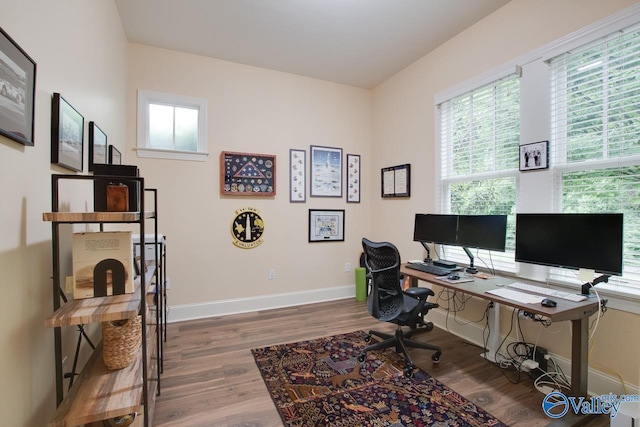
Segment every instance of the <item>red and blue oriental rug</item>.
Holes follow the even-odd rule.
[[[503,423],[484,410],[460,395],[421,370],[415,369],[413,378],[406,378],[403,374],[404,360],[392,349],[370,352],[361,364],[357,359],[365,344],[365,333],[361,331],[301,342],[271,346],[252,350],[253,356],[285,426],[298,427],[342,426],[346,427],[369,426],[381,427],[420,426],[488,426],[505,427]]]

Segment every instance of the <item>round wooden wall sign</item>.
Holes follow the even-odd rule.
[[[259,246],[264,240],[262,237],[264,230],[264,222],[260,215],[258,209],[250,207],[244,207],[235,211],[235,216],[231,225],[231,233],[233,237],[233,244],[244,249],[251,249]]]

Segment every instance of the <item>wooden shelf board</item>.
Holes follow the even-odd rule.
[[[77,222],[81,223],[100,222],[135,222],[141,220],[141,213],[136,211],[134,212],[47,212],[43,213],[43,221],[58,222],[70,223]],[[143,217],[149,219],[155,216],[155,212],[145,212]]]
[[[125,415],[134,412],[141,413],[142,385],[142,363],[141,350],[132,365],[116,371],[109,371],[104,364],[102,357],[102,342],[90,358],[68,394],[67,394],[58,408],[54,419],[49,422],[49,427],[64,427],[81,425]]]
[[[140,303],[140,278],[135,278],[135,289],[133,293],[102,297],[97,297],[82,299],[74,299],[70,300],[49,316],[45,321],[45,327],[55,327],[68,326],[99,322],[127,319],[131,318],[138,314]],[[149,269],[145,275],[145,284],[148,290],[151,286],[151,278],[155,273],[154,269]]]

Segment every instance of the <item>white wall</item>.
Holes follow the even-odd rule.
[[[412,198],[404,201],[373,199],[371,236],[376,239],[393,241],[397,244],[404,260],[424,257],[422,247],[410,240],[415,212],[435,212],[435,150],[434,99],[435,95],[500,67],[530,52],[636,3],[629,0],[608,1],[592,0],[513,0],[505,6],[472,27],[455,37],[382,84],[373,91],[372,159],[369,180],[376,182],[380,168],[408,162],[412,163]],[[640,329],[640,316],[609,309],[601,322],[592,345],[597,344],[591,354],[591,367],[607,373],[616,381],[615,374],[620,372],[628,383],[639,385],[639,363],[637,357],[640,348],[636,339],[632,340],[631,330]],[[570,353],[570,334],[568,324],[554,327],[554,333],[542,332],[539,342],[552,352],[568,358]],[[540,136],[537,132],[544,128],[546,119],[524,108],[522,130],[534,140]],[[479,319],[487,302],[477,300],[468,302],[463,313],[457,315],[469,319]],[[504,312],[503,334],[509,330],[510,312]],[[538,328],[526,328],[527,338],[536,340]],[[375,227],[389,222],[389,218],[394,218],[394,227]],[[473,327],[463,328],[459,332],[471,336]],[[625,352],[611,352],[615,348],[625,348]]]
[[[90,120],[95,120],[107,134],[110,142],[122,149],[124,144],[126,72],[126,41],[116,7],[111,0],[53,2],[45,0],[2,1],[2,28],[37,62],[35,118],[35,146],[27,147],[0,136],[0,179],[2,183],[2,209],[0,225],[0,267],[3,293],[0,302],[0,376],[0,411],[3,425],[29,427],[46,425],[55,408],[53,342],[53,330],[44,327],[44,319],[52,312],[51,259],[51,225],[42,221],[42,213],[51,210],[50,174],[71,172],[50,164],[50,135],[51,97],[53,92],[60,92],[85,118],[85,144],[89,141],[86,132]],[[71,196],[71,205],[85,206],[85,197]],[[85,145],[85,174],[87,154]]]

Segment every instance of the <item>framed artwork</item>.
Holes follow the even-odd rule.
[[[381,196],[384,198],[399,197],[410,197],[410,163],[396,166],[384,168],[381,169]]]
[[[361,177],[360,168],[361,164],[360,159],[360,155],[351,154],[347,154],[346,160],[347,166],[347,203],[360,203],[360,175]]]
[[[88,170],[93,172],[93,164],[107,164],[107,136],[93,121],[89,121],[89,155]]]
[[[220,192],[222,195],[243,196],[276,196],[276,155],[262,154],[230,152],[222,151],[220,157]]]
[[[342,149],[329,147],[315,146],[311,146],[310,155],[311,160],[310,171],[311,178],[310,185],[310,197],[342,197]]]
[[[306,202],[306,150],[290,149],[290,202]]]
[[[522,171],[545,169],[549,168],[549,141],[542,141],[521,145],[520,144],[519,158],[520,156],[519,165],[519,170]]]
[[[29,56],[5,31],[0,28],[0,134],[29,147],[34,145],[34,113],[36,64]]]
[[[344,241],[344,210],[317,210],[309,209],[309,242],[343,241]]]
[[[122,164],[121,152],[114,147],[113,145],[109,145],[109,164],[118,165]]]
[[[53,93],[52,106],[51,162],[71,170],[82,172],[83,168],[84,123],[84,117],[76,110],[58,93]]]

